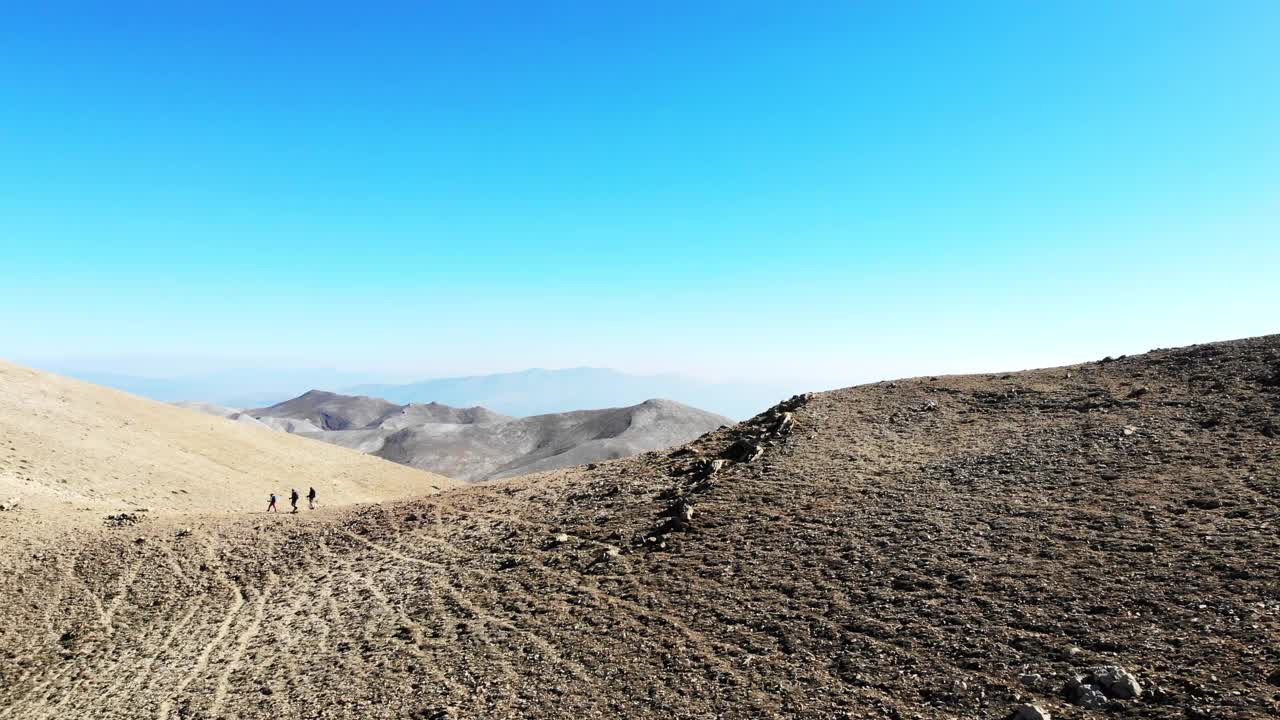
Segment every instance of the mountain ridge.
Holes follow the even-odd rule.
[[[629,407],[579,410],[517,418],[497,414],[483,407],[455,408],[437,403],[397,405],[381,399],[314,390],[271,407],[246,412],[264,422],[303,422],[317,429],[296,431],[303,437],[335,444],[466,481],[490,480],[521,473],[620,458],[689,441],[733,421],[671,400],[650,399]]]

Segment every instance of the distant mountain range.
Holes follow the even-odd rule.
[[[235,369],[170,377],[151,377],[73,368],[50,366],[47,370],[95,384],[102,385],[163,402],[174,403],[186,401],[205,403],[237,409],[270,405],[296,396],[311,388],[321,387],[340,388],[374,381],[378,377],[365,373],[352,373],[323,369],[297,369],[279,370]]]
[[[504,415],[527,416],[587,409],[631,406],[652,398],[667,398],[737,419],[746,419],[801,389],[748,383],[705,382],[676,375],[635,375],[604,368],[583,367],[557,370],[533,369],[517,372],[436,379],[400,384],[373,383],[370,375],[324,370],[271,371],[235,370],[174,378],[150,378],[110,373],[64,370],[59,371],[87,381],[166,402],[197,401],[233,408],[264,407],[299,395],[312,387],[334,388],[345,394],[371,396],[399,404],[435,402],[457,408],[480,406]]]
[[[211,404],[184,402],[177,405],[244,424],[258,425],[341,446],[461,480],[493,479],[623,457],[684,443],[734,421],[726,417],[693,408],[671,400],[650,399],[629,407],[574,411],[515,418],[481,407],[457,408],[435,403],[397,405],[377,397],[345,395],[316,390],[268,407],[239,411]]]
[[[370,395],[401,403],[433,401],[456,406],[480,405],[502,413],[519,416],[563,412],[580,409],[635,405],[649,398],[668,398],[737,419],[749,418],[788,396],[787,388],[738,383],[710,383],[671,374],[655,375],[633,375],[606,368],[582,367],[556,370],[534,369],[510,373],[429,380],[405,384],[363,384],[346,388],[344,392],[360,395]]]

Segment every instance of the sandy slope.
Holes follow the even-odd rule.
[[[274,431],[195,412],[77,381],[0,362],[0,500],[18,497],[21,511],[56,510],[98,513],[144,507],[153,511],[243,511],[265,508],[267,494],[314,486],[328,505],[426,494],[452,481],[375,458]]]
[[[459,489],[426,498],[285,517],[207,518],[100,529],[0,558],[0,718],[662,718],[1008,718],[1019,703],[1035,702],[1059,720],[1273,718],[1280,709],[1280,336],[1023,373],[903,380],[808,396],[677,450]],[[1105,699],[1096,710],[1072,705],[1063,691],[1071,679],[1108,663],[1135,673],[1144,690],[1138,699]],[[738,458],[708,476],[697,469],[710,458]],[[777,434],[783,411],[793,412],[793,431]],[[763,447],[762,456],[744,461],[743,442]]]

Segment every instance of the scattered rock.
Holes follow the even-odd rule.
[[[1011,720],[1051,720],[1051,716],[1049,712],[1041,707],[1036,705],[1025,704],[1016,707],[1011,717]]]
[[[709,476],[716,473],[729,463],[724,459],[718,459],[702,458],[694,466],[695,474],[702,476]]]
[[[1187,505],[1198,509],[1207,510],[1218,509],[1222,507],[1222,500],[1216,496],[1208,495],[1204,495],[1191,498],[1186,501]]]
[[[415,711],[411,717],[415,720],[458,720],[458,716],[453,708],[432,708]]]
[[[667,511],[672,520],[672,526],[676,528],[682,528],[686,527],[691,523],[694,513],[692,505],[684,499],[680,499]]]
[[[1106,706],[1108,699],[1101,689],[1094,685],[1090,684],[1078,683],[1068,690],[1068,698],[1073,704],[1090,709],[1100,709]]]
[[[1075,704],[1083,707],[1095,709],[1105,707],[1109,699],[1122,700],[1130,700],[1140,698],[1143,692],[1137,677],[1122,667],[1115,665],[1096,667],[1086,675],[1074,678],[1067,685],[1066,692],[1068,699]]]
[[[1140,697],[1143,691],[1135,675],[1120,666],[1111,665],[1098,668],[1092,671],[1092,677],[1094,682],[1099,685],[1107,696],[1116,699],[1134,699]]]
[[[812,399],[813,393],[804,393],[793,396],[776,407],[783,412],[792,412],[805,405]]]
[[[747,439],[740,439],[736,441],[726,450],[725,454],[728,458],[738,462],[747,463],[753,462],[761,456],[764,452],[764,447],[754,441]]]
[[[787,435],[791,433],[794,427],[793,413],[789,412],[784,412],[774,427],[772,431],[774,435],[779,437]]]
[[[122,513],[105,516],[104,524],[110,527],[121,527],[135,525],[142,521],[141,517],[134,513]]]

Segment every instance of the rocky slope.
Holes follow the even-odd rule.
[[[304,434],[309,437],[374,454],[386,459],[469,481],[487,480],[619,458],[683,443],[730,423],[729,419],[666,400],[651,400],[632,407],[559,413],[490,423],[461,425],[444,423],[423,424],[389,432],[385,429]]]
[[[282,518],[222,517],[101,530],[25,548],[0,565],[0,717],[630,718],[1034,718],[1267,718],[1280,711],[1280,339],[1274,336],[1033,372],[900,380],[793,399],[772,411],[676,450],[450,491],[434,497]]]

